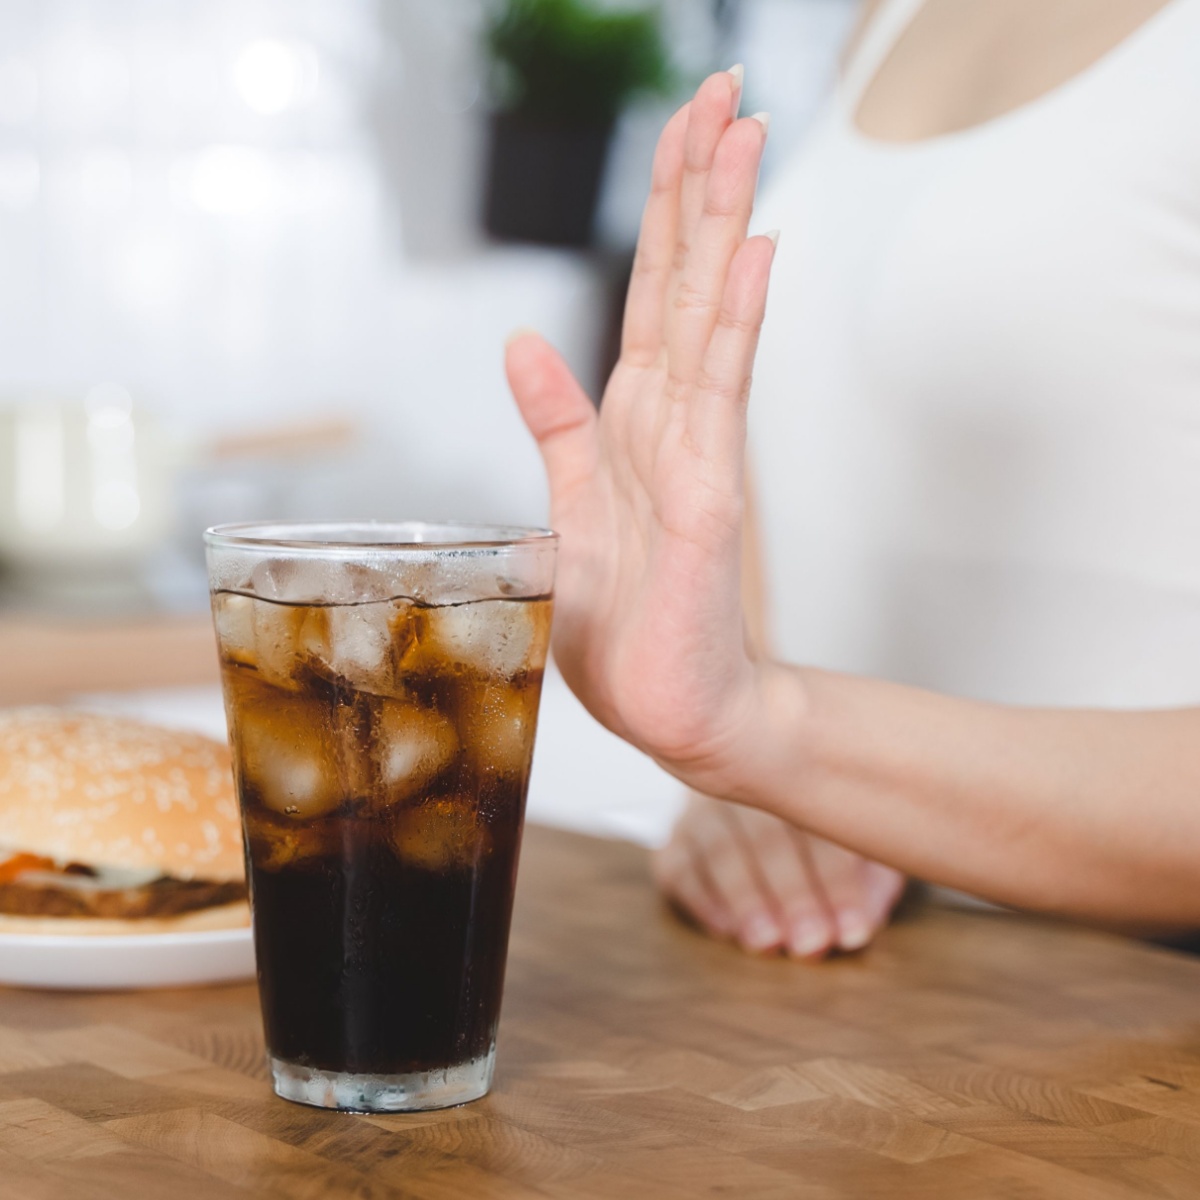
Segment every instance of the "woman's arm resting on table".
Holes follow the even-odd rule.
[[[739,730],[737,748],[703,764],[676,765],[696,785],[780,816],[913,874],[1012,905],[1056,913],[1130,930],[1159,931],[1200,926],[1200,709],[1129,713],[1008,708],[955,699],[874,680],[768,664],[759,676],[759,712]]]
[[[668,842],[653,858],[655,879],[663,892],[713,936],[737,939],[746,950],[758,952],[782,950],[798,958],[820,958],[835,948],[850,951],[862,948],[884,927],[906,884],[902,874],[762,811],[693,793]]]

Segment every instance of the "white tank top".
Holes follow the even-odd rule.
[[[751,405],[751,443],[763,508],[773,622],[782,657],[1012,703],[1150,707],[1200,702],[1200,0],[1173,0],[1116,49],[1041,99],[966,131],[902,145],[871,140],[853,125],[859,97],[923,0],[889,0],[799,158],[778,173],[759,206],[755,227],[783,230]]]

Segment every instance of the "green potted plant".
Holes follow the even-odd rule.
[[[666,90],[670,75],[658,8],[616,9],[598,6],[594,0],[502,0],[487,28],[487,42],[493,64],[496,105],[491,121],[485,219],[486,228],[495,237],[563,245],[585,245],[589,242],[612,131],[622,109],[636,94]]]

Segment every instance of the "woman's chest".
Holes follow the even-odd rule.
[[[1200,581],[1200,303],[1200,130],[1152,110],[1179,98],[1147,91],[1132,114],[1096,107],[1090,116],[1007,129],[932,150],[884,152],[864,146],[835,124],[818,132],[805,161],[770,189],[761,218],[784,229],[752,403],[757,452],[771,476],[825,481],[796,499],[811,511],[832,496],[865,542],[913,553],[1077,563],[1136,576]]]
[[[968,0],[892,0],[892,4],[917,10],[863,91],[853,120],[865,135],[887,142],[913,142],[979,126],[1030,103],[1068,84],[1141,33],[1172,0]],[[895,11],[884,6],[885,19]]]
[[[773,282],[769,330],[786,324],[788,342],[819,371],[841,373],[885,408],[949,409],[958,414],[1019,411],[1145,419],[1149,414],[1200,421],[1196,392],[1200,377],[1200,83],[1189,116],[1182,118],[1175,94],[1145,95],[1138,110],[1098,107],[1071,120],[1020,123],[918,151],[887,152],[828,130],[818,135],[804,163],[767,198],[765,217],[786,231]]]

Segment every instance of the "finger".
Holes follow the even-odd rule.
[[[867,862],[866,867],[868,904],[871,915],[882,927],[889,919],[893,910],[899,902],[907,885],[907,880],[903,873],[879,863]]]
[[[836,931],[825,907],[823,895],[811,874],[801,841],[790,827],[776,818],[747,809],[732,808],[729,815],[737,825],[763,889],[784,921],[783,931],[785,948],[795,957],[818,957],[827,952],[835,943]]]
[[[597,415],[594,407],[559,354],[539,334],[524,330],[510,338],[506,350],[506,371],[509,383],[525,423],[536,440],[547,470],[552,502],[558,505],[594,473],[597,452],[596,435]]]
[[[622,331],[622,356],[631,366],[651,366],[657,361],[662,344],[666,299],[674,268],[681,188],[684,166],[684,145],[691,103],[675,113],[664,129],[657,146],[652,172],[651,190],[643,215],[627,298]]]
[[[818,839],[811,839],[812,854],[819,881],[837,926],[837,944],[844,951],[854,951],[863,948],[875,935],[882,923],[868,893],[867,864],[862,857],[835,844]]]
[[[733,931],[733,922],[729,912],[708,886],[703,874],[698,870],[691,851],[683,841],[673,837],[668,844],[656,852],[652,859],[652,869],[657,886],[674,904],[709,933],[720,938],[729,937]]]
[[[702,207],[688,255],[672,297],[673,309],[668,328],[668,347],[671,375],[676,381],[691,382],[699,369],[716,323],[731,262],[745,239],[753,205],[760,163],[766,143],[766,126],[760,117],[735,122],[723,135],[715,154]]]
[[[731,262],[716,323],[688,405],[688,427],[691,439],[704,460],[713,467],[718,481],[739,476],[744,450],[746,419],[754,359],[765,313],[770,272],[775,253],[778,233],[747,239],[736,252]]]
[[[757,952],[780,948],[784,941],[784,932],[773,904],[760,885],[744,845],[733,827],[717,809],[711,820],[690,823],[684,832],[693,845],[696,866],[712,891],[728,911],[732,919],[734,935],[745,949]]]
[[[708,176],[720,139],[732,121],[739,94],[740,79],[730,72],[720,72],[708,77],[701,85],[691,103],[684,147],[684,157],[677,231],[675,267],[677,280],[689,253],[691,241],[700,217],[707,188]]]

